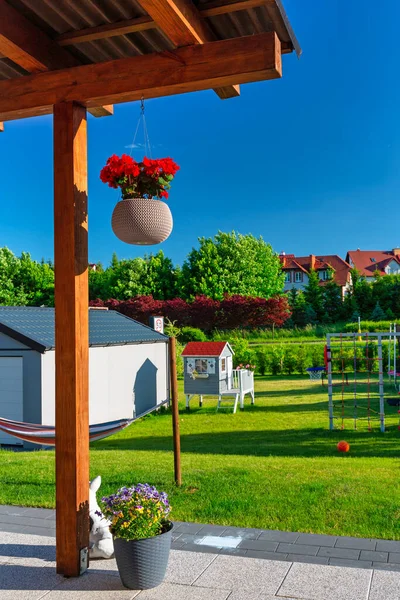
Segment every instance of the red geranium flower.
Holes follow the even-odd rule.
[[[147,197],[154,198],[168,198],[168,192],[172,180],[179,168],[179,166],[169,157],[161,159],[152,159],[145,156],[142,162],[138,163],[130,156],[124,154],[120,157],[113,155],[108,158],[107,162],[100,172],[100,178],[103,183],[107,183],[112,188],[121,188],[122,192],[123,198]]]

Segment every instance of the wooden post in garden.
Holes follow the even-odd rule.
[[[56,541],[57,573],[70,577],[77,576],[86,568],[89,540],[89,432],[88,399],[88,260],[87,199],[87,135],[86,108],[74,102],[62,102],[54,106],[54,227],[55,249],[55,352],[56,374]]]
[[[182,483],[181,470],[180,432],[179,427],[178,387],[177,376],[176,342],[176,339],[172,336],[169,340],[169,351],[170,373],[171,397],[173,428],[174,460],[174,473],[175,483],[180,487]]]

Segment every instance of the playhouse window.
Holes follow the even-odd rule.
[[[221,361],[221,372],[226,372],[226,358],[222,358]]]
[[[208,364],[206,359],[196,359],[195,362],[195,369],[197,373],[207,373],[208,371]]]
[[[303,273],[301,272],[296,272],[295,275],[295,282],[302,282],[303,280]]]

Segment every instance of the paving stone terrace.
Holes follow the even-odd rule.
[[[253,558],[304,563],[396,571],[400,571],[400,541],[393,541],[312,534],[210,525],[197,523],[175,522],[174,527],[172,548],[176,550],[246,557]],[[19,533],[51,537],[55,536],[55,510],[0,505],[0,532]]]

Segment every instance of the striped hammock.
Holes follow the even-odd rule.
[[[0,418],[0,430],[24,441],[47,446],[55,446],[55,438],[56,434],[54,426],[41,425],[21,422]],[[89,440],[90,442],[102,439],[114,434],[130,425],[135,419],[123,419],[89,426]]]

